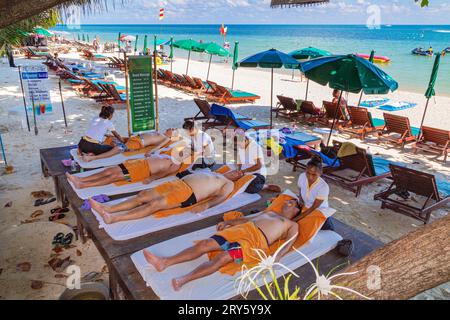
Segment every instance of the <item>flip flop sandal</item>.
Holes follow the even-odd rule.
[[[70,209],[69,208],[65,208],[57,207],[58,208],[51,209],[51,213],[53,214],[62,213],[66,213],[70,211]]]
[[[54,197],[52,198],[50,198],[42,201],[41,204],[42,205],[43,205],[56,201],[56,198]]]
[[[63,239],[62,238],[61,244],[65,246],[67,246],[71,244],[73,240],[73,233],[68,233],[68,235],[67,233]]]
[[[52,243],[53,245],[57,244],[61,244],[61,240],[62,241],[64,237],[64,233],[59,232],[61,233],[56,234],[54,238],[53,239]]]
[[[36,200],[35,201],[34,206],[36,207],[42,205],[42,203],[44,199],[38,199]]]
[[[65,214],[61,213],[58,213],[49,217],[49,221],[53,221],[51,222],[65,218]]]

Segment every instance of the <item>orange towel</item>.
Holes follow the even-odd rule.
[[[145,158],[143,159],[126,160],[123,164],[125,167],[129,172],[131,183],[134,183],[142,181],[151,176],[151,169],[149,165],[149,162]]]
[[[128,149],[128,150],[133,151],[139,150],[145,147],[140,137],[138,136],[131,136],[127,141],[125,144]]]
[[[221,236],[231,243],[236,242],[240,244],[243,255],[243,264],[250,265],[258,264],[259,260],[257,253],[253,249],[255,248],[263,250],[267,255],[269,252],[269,248],[266,239],[260,230],[255,225],[252,221],[246,223],[230,227],[216,233],[216,235]],[[233,262],[220,269],[221,273],[223,268],[233,270],[236,266],[239,271],[241,266]],[[217,251],[209,253],[208,254],[209,259],[212,259],[214,256],[223,251]]]
[[[231,211],[226,213],[223,215],[223,220],[226,221],[233,220],[244,217],[244,214],[241,212],[235,211]]]
[[[162,218],[167,217],[172,215],[181,214],[185,212],[187,212],[196,206],[202,204],[207,201],[209,199],[205,199],[192,206],[184,208],[178,208],[166,210],[161,211],[154,214],[152,216],[156,218]],[[227,200],[232,197],[247,184],[252,181],[255,177],[256,176],[250,175],[246,175],[234,182],[234,188],[233,190],[227,198],[226,200]]]
[[[155,191],[162,197],[166,199],[166,202],[170,205],[179,206],[183,202],[187,200],[193,193],[193,192],[190,186],[182,180],[178,179],[177,180],[166,182],[152,189]]]
[[[293,246],[298,249],[307,243],[316,234],[327,219],[323,213],[318,210],[316,210],[311,213],[297,222],[299,229],[299,234]],[[285,194],[281,194],[276,198],[268,208],[264,210],[265,212],[270,211],[280,214],[285,201],[290,200],[295,198]],[[222,267],[219,271],[224,274],[233,275],[241,270],[241,266],[233,262]],[[284,239],[276,242],[269,247],[267,254],[273,255],[276,251],[285,241]],[[256,260],[246,260],[243,261],[249,269],[255,266],[260,261]],[[218,251],[207,254],[211,260],[214,256],[223,251]],[[238,239],[233,242],[237,242],[243,245]],[[255,247],[252,248],[265,249],[262,247]],[[258,230],[259,233],[262,233]]]
[[[113,146],[113,136],[107,136],[104,141],[103,144],[106,145]]]

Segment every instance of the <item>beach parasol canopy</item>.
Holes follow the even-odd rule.
[[[169,58],[171,62],[171,71],[172,73],[173,63],[173,56],[174,58],[173,49],[173,37],[171,37],[170,42],[170,51]]]
[[[271,50],[261,52],[247,58],[237,63],[238,67],[250,67],[257,68],[255,67],[267,68],[271,68],[271,95],[270,118],[270,125],[272,128],[272,124],[273,94],[273,68],[281,68],[283,67],[292,69],[293,68],[299,68],[300,63],[298,61],[287,54],[282,52],[275,49],[269,49]]]
[[[144,39],[143,52],[145,56],[147,52],[147,35],[144,36]]]
[[[137,50],[138,40],[138,35],[136,35],[135,40],[135,44],[134,51],[136,54]]]
[[[336,89],[341,91],[338,102],[338,106],[340,106],[343,91],[354,93],[359,93],[362,91],[366,94],[386,94],[390,91],[395,91],[398,87],[398,83],[391,77],[372,63],[353,54],[347,55],[339,55],[323,57],[307,61],[300,63],[300,69],[309,79],[324,86],[327,85],[332,89]],[[336,120],[338,109],[337,107],[327,144],[329,143]]]
[[[119,37],[119,39],[121,42],[128,41],[135,41],[136,39],[136,37],[131,35],[123,35]]]
[[[233,56],[232,71],[233,69],[232,84],[232,91],[234,88],[234,79],[235,71],[238,67],[238,46],[239,42],[236,41],[235,43]]]
[[[289,55],[298,60],[314,59],[317,58],[325,56],[329,56],[333,55],[330,52],[316,48],[312,47],[308,47],[308,48],[299,49],[299,50],[292,51]],[[307,79],[305,100],[306,102],[308,98],[309,84],[309,79]],[[294,79],[294,70],[292,74],[292,79]]]
[[[118,37],[118,48],[120,53],[121,43],[121,39],[120,41],[121,36],[121,32],[119,32]]]
[[[203,50],[203,52],[204,52],[210,55],[210,56],[207,75],[206,80],[210,79],[209,78],[210,68],[212,60],[212,56],[215,55],[219,56],[226,57],[230,56],[230,53],[224,48],[218,44],[213,42],[208,42],[210,43],[201,43],[199,48]]]
[[[40,27],[36,27],[33,31],[34,34],[41,35],[47,37],[49,37],[53,36],[53,33],[50,31],[44,28]]]
[[[328,0],[271,0],[271,6],[272,8],[277,7],[292,7],[305,6],[309,6],[327,3],[330,1]]]
[[[313,59],[325,56],[330,56],[333,54],[327,51],[312,47],[308,47],[290,52],[289,55],[296,59],[300,60]]]
[[[429,101],[434,95],[435,97],[435,85],[437,80],[438,72],[440,64],[441,54],[439,53],[434,54],[436,55],[430,79],[428,87],[425,93],[425,97],[427,98],[427,101],[423,115],[421,123],[419,130],[421,130],[424,123],[425,118],[429,103]]]
[[[178,40],[173,43],[173,47],[181,49],[188,50],[189,51],[188,56],[186,71],[186,75],[188,74],[188,70],[189,66],[190,58],[191,51],[199,52],[203,52],[205,50],[201,49],[201,44],[198,42],[191,39],[184,39],[182,40]]]

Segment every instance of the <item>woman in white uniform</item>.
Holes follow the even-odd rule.
[[[300,174],[298,182],[300,205],[304,208],[301,213],[299,219],[303,218],[314,211],[328,208],[329,186],[321,177],[323,170],[322,162],[320,158],[314,156],[307,164],[306,172]],[[328,218],[322,228],[322,230],[333,230],[334,228],[331,218]]]

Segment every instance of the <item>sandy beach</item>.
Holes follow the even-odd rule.
[[[65,130],[58,87],[58,77],[50,71],[51,94],[54,114],[38,117],[39,134],[35,136],[31,117],[32,130],[28,132],[22,112],[23,104],[18,72],[3,62],[0,66],[0,129],[9,165],[14,166],[14,173],[0,175],[0,299],[57,299],[64,290],[66,280],[62,274],[55,272],[47,265],[52,256],[52,238],[58,232],[70,232],[70,226],[77,225],[73,211],[68,212],[65,219],[49,222],[50,209],[58,206],[56,202],[38,207],[33,206],[35,199],[30,196],[31,191],[44,190],[54,192],[52,179],[42,177],[39,156],[39,149],[77,144],[87,128],[89,121],[99,113],[101,105],[88,98],[79,96],[68,84],[63,83],[63,93],[68,125]],[[337,210],[335,218],[385,243],[392,241],[414,230],[422,225],[419,221],[388,210],[380,210],[380,202],[373,201],[373,195],[387,188],[390,181],[383,180],[365,187],[358,199],[350,192],[330,183],[330,205]],[[437,161],[434,156],[421,153],[417,155],[411,151],[411,146],[406,146],[404,150],[387,145],[378,145],[375,137],[370,136],[364,141],[335,134],[334,139],[349,141],[389,160],[407,163],[412,168],[432,174],[443,179],[450,177],[450,160],[445,165],[440,157]],[[262,121],[268,121],[270,113],[270,73],[266,70],[241,68],[236,71],[234,87],[257,94],[262,98],[253,105],[230,105],[238,112]],[[160,85],[158,89],[159,97],[159,129],[181,126],[183,118],[195,115],[198,111],[191,95]],[[60,253],[61,258],[68,257],[81,267],[82,275],[92,272],[99,272],[99,278],[107,281],[107,271],[104,262],[91,240],[84,244],[76,240],[74,247]],[[436,97],[431,99],[425,124],[437,128],[450,129],[450,97],[440,96],[438,92]],[[274,74],[274,95],[283,95],[298,99],[305,98],[306,82],[301,82],[298,72],[293,80],[288,72]],[[394,112],[398,115],[408,116],[412,126],[419,126],[426,101],[423,93],[402,91],[401,84],[399,90],[386,96],[395,101],[412,101],[418,104],[415,108]],[[268,177],[269,182],[296,191],[299,172],[293,172],[291,166],[282,161],[278,175]],[[232,71],[229,65],[214,63],[211,68],[209,79],[225,86],[231,86]],[[308,98],[320,107],[322,100],[331,100],[331,89],[310,82]],[[122,134],[127,134],[127,118],[125,106],[117,106],[113,120],[117,130]],[[189,75],[206,78],[208,63],[192,59],[189,68]],[[450,288],[448,284],[426,294],[421,298],[450,298]],[[173,64],[173,72],[185,73],[186,60],[177,57]],[[41,64],[42,59],[28,60],[17,56],[16,65],[26,65]],[[448,214],[450,206],[433,212],[431,221]],[[73,52],[59,56],[66,61],[80,61],[78,53]],[[111,70],[119,84],[125,85],[123,72]],[[31,268],[28,272],[18,271],[16,265],[29,261]],[[274,118],[274,126],[280,128],[291,125],[285,120]],[[36,210],[43,210],[43,214],[35,221],[29,223],[30,215]],[[31,289],[31,280],[44,281],[42,289]],[[356,105],[360,95],[350,94],[348,100],[350,105]],[[370,110],[375,118],[383,118],[382,111],[375,108]],[[311,127],[298,124],[300,130],[314,134]],[[107,67],[101,62],[91,62],[100,71]],[[167,64],[162,68],[171,68]]]

